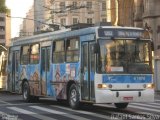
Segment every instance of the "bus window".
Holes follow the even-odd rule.
[[[64,46],[64,41],[57,41],[53,42],[53,63],[63,63],[65,60],[65,55],[64,52],[65,54],[64,49],[65,51]]]
[[[79,40],[77,39],[71,39],[67,40],[67,50],[66,55],[67,53],[66,57],[66,61],[69,62],[75,62],[79,61]]]
[[[149,43],[150,41],[125,40],[104,40],[100,40],[100,55],[101,53],[99,60],[101,64],[101,72],[105,72],[109,73],[113,72],[117,72],[136,73],[141,72],[146,73],[151,73],[150,57],[149,56],[150,53],[149,48]]]
[[[39,44],[33,44],[35,45],[31,45],[31,50],[30,59],[30,63],[33,64],[38,64],[39,62]]]
[[[27,46],[22,46],[22,48],[21,51],[22,49],[21,54],[21,64],[28,64],[29,62],[29,45],[25,45]]]

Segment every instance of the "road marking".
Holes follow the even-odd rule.
[[[159,106],[153,106],[157,104],[158,103],[152,103],[148,104],[142,103],[130,103],[128,107],[128,108],[132,108],[130,107],[149,111],[151,110],[155,112],[160,112],[160,111],[155,109],[151,109],[154,108],[158,108],[159,109]],[[132,111],[138,115],[130,114],[131,113],[126,113],[127,116],[131,119],[133,119],[135,117],[136,119],[136,117],[140,119],[143,119],[150,120],[150,118],[154,118],[152,119],[157,118],[159,117],[160,119],[160,116],[156,115],[158,114],[153,114],[146,112],[136,112]],[[125,113],[119,112],[114,112],[106,111],[106,112],[111,114],[115,114],[115,117],[117,113],[119,116],[120,117],[124,115],[125,116]],[[113,104],[108,105],[104,104],[106,105],[97,104],[97,106],[99,106],[103,107],[104,105],[104,107],[115,108],[115,106],[113,106]],[[146,113],[146,116],[140,114],[143,114]],[[153,107],[151,108],[147,108],[149,107]],[[141,107],[142,106],[144,107]]]
[[[20,108],[14,107],[6,107],[9,109],[17,112],[31,116],[42,120],[58,120],[50,117],[49,117],[37,114],[37,113],[25,110]]]
[[[154,106],[152,105],[157,105],[157,103],[151,103],[147,104],[143,103],[130,103],[128,108],[131,107],[139,109],[146,110],[150,111],[151,110],[155,112],[159,112],[159,111],[155,109],[149,108],[147,107],[151,107],[158,108],[159,110],[159,106]],[[145,118],[146,120],[150,120],[150,118],[157,119],[155,118],[160,118],[160,116],[156,115],[158,114],[153,114],[146,112],[133,112],[137,114],[137,115],[132,114],[126,115],[132,119],[133,116],[133,118],[136,117],[141,119]],[[113,106],[113,104],[108,105],[104,104],[106,105],[96,104],[98,106],[104,107],[115,108],[115,106]],[[117,112],[113,112],[115,113],[107,111],[106,112],[111,114],[115,114],[115,117],[117,113],[118,115],[123,114],[121,116],[124,114],[125,117],[125,113]],[[138,115],[141,114],[143,114],[146,113],[146,116],[142,115]],[[139,107],[141,106],[147,106],[145,107]],[[158,105],[160,105],[159,103]]]
[[[154,101],[159,102],[160,100],[155,99],[157,100]]]
[[[111,117],[104,115],[91,112],[78,110],[73,110],[70,108],[63,107],[55,105],[50,105],[53,107],[59,108],[65,110],[71,111],[77,113],[89,115],[96,117],[97,117],[110,120],[111,118]]]
[[[160,113],[160,110],[155,109],[146,107],[142,107],[133,105],[128,104],[130,105],[127,107],[140,109],[142,110],[146,110],[149,111],[156,112]]]
[[[0,102],[8,105],[11,105],[11,103],[0,100]]]
[[[147,104],[136,103],[132,103],[131,105],[135,105],[140,106],[138,105],[147,107],[158,108],[159,110],[160,107],[159,106],[155,106]]]
[[[7,113],[1,112],[0,110],[0,119],[5,120],[20,120],[22,119],[18,118],[18,115],[11,115]]]
[[[155,105],[159,105],[160,107],[160,103],[146,103],[148,104]]]
[[[159,120],[160,119],[160,115],[152,113],[144,112],[134,112],[140,115],[138,116],[141,116],[145,118],[145,120]]]
[[[86,118],[75,115],[63,112],[59,111],[46,108],[38,106],[29,106],[32,108],[40,110],[51,113],[55,114],[59,114],[59,115],[63,116],[74,119],[79,120],[89,120],[91,119],[86,119]]]
[[[15,106],[28,105],[37,105],[42,103],[25,103],[17,104],[13,104],[9,103],[11,104],[3,104],[1,105],[0,103],[0,106]]]

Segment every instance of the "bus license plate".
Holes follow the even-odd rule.
[[[132,101],[133,99],[133,97],[131,96],[127,96],[129,97],[123,97],[123,100],[126,101]]]

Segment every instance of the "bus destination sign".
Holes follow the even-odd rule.
[[[138,38],[142,37],[143,30],[139,30],[129,29],[117,29],[105,28],[101,28],[99,29],[98,30],[98,36],[101,37],[108,37],[123,38]]]

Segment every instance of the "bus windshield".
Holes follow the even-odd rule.
[[[98,57],[98,72],[103,73],[136,73],[151,73],[152,71],[150,56],[151,56],[150,41],[142,40],[99,40],[100,49]]]

